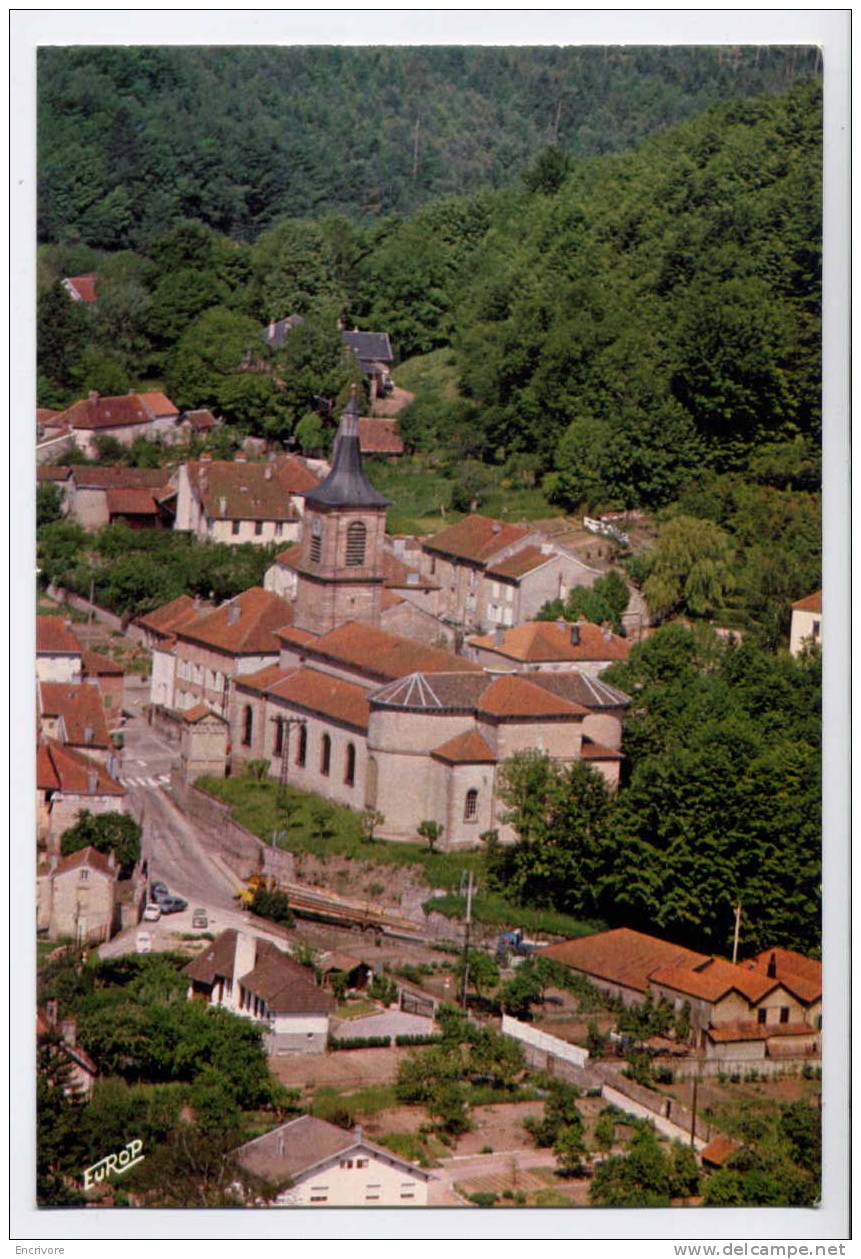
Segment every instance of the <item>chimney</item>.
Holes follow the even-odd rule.
[[[94,736],[94,730],[92,726],[88,725],[84,727],[83,735],[85,744],[91,744]]]
[[[195,594],[193,601],[194,612],[199,612],[201,605],[201,599],[199,594]]]
[[[77,1025],[75,1017],[70,1016],[64,1018],[60,1024],[62,1039],[69,1047],[74,1047],[76,1043],[76,1037]]]
[[[499,534],[502,529],[502,525],[499,521],[495,521],[492,526],[492,534]]]
[[[107,855],[107,863],[109,868],[113,870],[116,865],[116,860],[114,852],[110,851]]]
[[[253,970],[256,962],[257,941],[255,937],[242,932],[237,933],[233,980],[239,980]]]
[[[58,1001],[55,999],[50,999],[46,1002],[45,1011],[46,1019],[50,1027],[56,1026],[58,1022]]]
[[[570,639],[571,645],[576,646],[580,645],[580,625],[579,622],[570,626]]]
[[[88,401],[92,404],[97,403],[99,399],[99,395],[98,391],[90,390],[88,396]]]
[[[268,481],[272,481],[273,471],[271,464],[267,463],[264,468],[264,478]]]
[[[237,603],[231,603],[231,604],[228,610],[228,625],[235,625],[240,618],[241,612],[241,606]]]
[[[353,1134],[356,1141],[363,1141],[363,1130],[361,1125],[357,1124],[353,1128]]]
[[[494,641],[496,646],[501,647],[504,643],[504,630],[500,627],[496,627],[494,635]]]
[[[767,974],[769,978],[777,978],[777,964],[776,955],[773,951],[769,959],[767,970]]]
[[[227,503],[226,497],[222,496],[219,499],[219,513],[222,517],[226,515],[226,511]]]
[[[243,451],[237,451],[234,457],[234,462],[241,463],[247,462],[247,454]]]
[[[212,456],[211,452],[203,452],[200,457],[200,462],[207,463],[212,463]]]
[[[98,776],[97,772],[93,770],[89,770],[87,774],[87,782],[88,794],[93,795],[97,793],[98,783]]]

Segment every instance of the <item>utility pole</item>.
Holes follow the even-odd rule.
[[[696,1121],[698,1080],[696,1076],[693,1081],[692,1102],[692,1114],[691,1123],[690,1142],[691,1148],[695,1148]]]
[[[305,718],[284,717],[278,716],[271,719],[277,728],[280,724],[282,733],[281,746],[281,757],[279,773],[277,798],[280,807],[286,800],[286,794],[288,782],[290,735],[292,726],[306,727],[307,723]]]
[[[88,619],[88,626],[91,626],[93,618],[94,604],[95,575],[92,575],[90,584],[89,601],[90,605]]]
[[[737,962],[737,957],[740,931],[741,905],[739,901],[735,908],[735,923],[734,934],[733,955],[732,960],[734,966]]]
[[[470,869],[468,877],[464,945],[462,986],[461,990],[461,1005],[465,1011],[467,1007],[468,961],[471,921],[471,912],[473,889],[473,873]]]

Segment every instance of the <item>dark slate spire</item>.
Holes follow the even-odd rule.
[[[359,410],[354,386],[348,404],[342,415],[334,446],[331,472],[320,485],[305,493],[306,504],[330,507],[387,507],[391,501],[376,491],[367,479],[363,470],[358,433]]]

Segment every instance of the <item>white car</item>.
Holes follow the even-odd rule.
[[[161,916],[161,908],[156,902],[149,902],[146,906],[143,916],[144,921],[159,921]]]

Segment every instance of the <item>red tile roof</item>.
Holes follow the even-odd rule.
[[[511,556],[487,568],[487,575],[492,578],[517,579],[551,561],[555,556],[543,552],[539,546],[530,545],[523,548]]]
[[[50,421],[62,415],[62,411],[59,411],[47,408],[36,408],[36,418],[37,426],[50,426]]]
[[[472,637],[467,640],[470,646],[523,663],[560,662],[614,661],[627,659],[631,647],[627,640],[588,622],[580,622],[578,626],[579,642],[572,642],[572,625],[565,623],[534,621],[501,631],[502,642],[497,644],[495,633]]]
[[[165,490],[169,485],[171,474],[170,468],[146,469],[120,466],[84,465],[73,465],[72,476],[78,488],[112,489],[127,488],[143,488],[155,490]]]
[[[97,273],[88,273],[83,275],[66,278],[65,284],[72,287],[78,296],[78,299],[86,303],[92,303],[97,301],[97,294],[96,287],[98,279]]]
[[[61,615],[41,615],[36,617],[36,645],[37,655],[81,655],[82,647],[74,632]]]
[[[822,965],[820,961],[806,957],[794,951],[777,948],[764,950],[751,961],[742,964],[765,975],[773,961],[777,981],[804,1002],[809,1003],[821,997],[822,993]]]
[[[128,395],[104,397],[98,395],[77,401],[63,413],[63,418],[73,429],[92,431],[117,427],[125,427],[151,424],[155,418],[153,413],[140,395],[132,393]]]
[[[37,482],[52,482],[68,480],[71,474],[71,470],[70,466],[41,464],[37,466]]]
[[[281,646],[274,632],[292,621],[293,605],[257,585],[245,591],[217,609],[205,613],[175,629],[178,640],[197,644],[234,655],[277,655]]]
[[[627,928],[616,929],[555,944],[543,951],[542,955],[600,979],[645,993],[650,975],[661,965],[692,966],[708,960],[707,956],[658,938]]]
[[[88,650],[84,650],[82,654],[83,676],[124,676],[124,667],[119,663],[100,653]]]
[[[108,856],[102,853],[92,846],[88,846],[69,855],[61,857],[56,868],[56,874],[60,875],[70,870],[85,866],[98,871],[110,879],[115,879],[118,873],[116,864],[111,862]]]
[[[86,683],[62,683],[40,682],[39,687],[40,712],[44,716],[61,717],[65,733],[65,742],[73,746],[107,749],[110,743],[104,708],[99,687]],[[90,738],[85,737],[90,730]]]
[[[581,742],[581,758],[585,760],[594,760],[598,761],[611,760],[624,760],[624,755],[620,752],[599,743],[584,735]]]
[[[147,391],[138,395],[152,415],[159,418],[179,415],[179,410],[171,400],[161,391]]]
[[[722,1134],[710,1141],[700,1152],[700,1157],[703,1163],[707,1163],[713,1166],[722,1167],[730,1156],[742,1147],[740,1143]]]
[[[484,564],[505,549],[530,536],[530,529],[480,515],[474,514],[428,538],[423,539],[422,546],[425,551],[436,552],[459,559],[469,560],[475,563]]]
[[[822,609],[822,591],[820,590],[793,603],[792,608],[796,610],[815,612],[821,613]]]
[[[200,499],[207,515],[214,519],[243,519],[285,521],[296,521],[300,516],[290,497],[302,495],[319,484],[318,479],[300,459],[286,454],[266,463],[214,461],[190,462],[186,465],[191,486]]]
[[[351,667],[362,672],[370,679],[393,680],[415,672],[431,673],[456,671],[461,672],[481,672],[479,666],[440,648],[431,647],[408,638],[390,633],[359,622],[348,622],[304,645],[308,658],[316,657]]]
[[[182,719],[188,724],[195,724],[202,719],[214,717],[225,723],[225,719],[203,704],[197,704],[182,712]]]
[[[237,679],[237,685],[241,687],[251,683],[253,689],[261,690],[275,701],[280,700],[291,706],[319,715],[363,732],[368,731],[369,705],[365,688],[311,668],[298,667],[290,670],[261,671],[249,679],[243,678]]]
[[[278,554],[276,557],[276,563],[280,566],[294,570],[298,568],[301,556],[301,546],[294,544]]]
[[[431,751],[430,755],[436,759],[452,764],[494,764],[498,758],[482,735],[476,730],[470,730],[447,741]]]
[[[108,774],[104,764],[54,740],[45,738],[37,747],[37,785],[40,790],[59,790],[68,795],[105,795],[123,797],[126,793],[125,788]],[[95,790],[90,789],[94,780]]]
[[[397,557],[388,552],[383,553],[383,566],[384,586],[388,588],[439,589],[439,583],[433,579],[422,575],[418,569],[411,569]]]
[[[556,716],[569,717],[586,714],[588,709],[571,701],[543,690],[521,676],[510,674],[498,677],[487,686],[480,698],[477,711],[481,714],[496,718],[523,717],[547,718]]]
[[[188,411],[184,413],[183,420],[188,422],[193,431],[198,432],[208,430],[215,427],[217,423],[215,416],[207,409],[199,409],[192,411]]]
[[[135,623],[160,636],[167,636],[180,627],[198,618],[206,608],[206,605],[196,604],[194,599],[188,595],[183,595],[144,615],[137,617]]]
[[[766,1040],[776,1037],[796,1037],[805,1036],[814,1041],[817,1036],[817,1030],[805,1023],[785,1024],[760,1024],[749,1022],[730,1023],[706,1029],[707,1038],[716,1043]]]
[[[752,1003],[756,1003],[771,990],[778,986],[776,980],[768,978],[760,973],[730,963],[717,958],[710,958],[707,963],[695,969],[685,966],[666,965],[657,967],[650,976],[652,982],[668,987],[685,995],[713,1002],[718,1001],[734,989]]]
[[[380,454],[399,455],[404,453],[404,443],[399,432],[399,423],[397,419],[386,419],[371,417],[360,417],[358,421],[358,432],[361,454],[366,455]]]
[[[154,516],[158,515],[159,508],[152,493],[146,489],[130,488],[108,489],[106,496],[106,507],[110,516],[119,515],[139,515]]]

